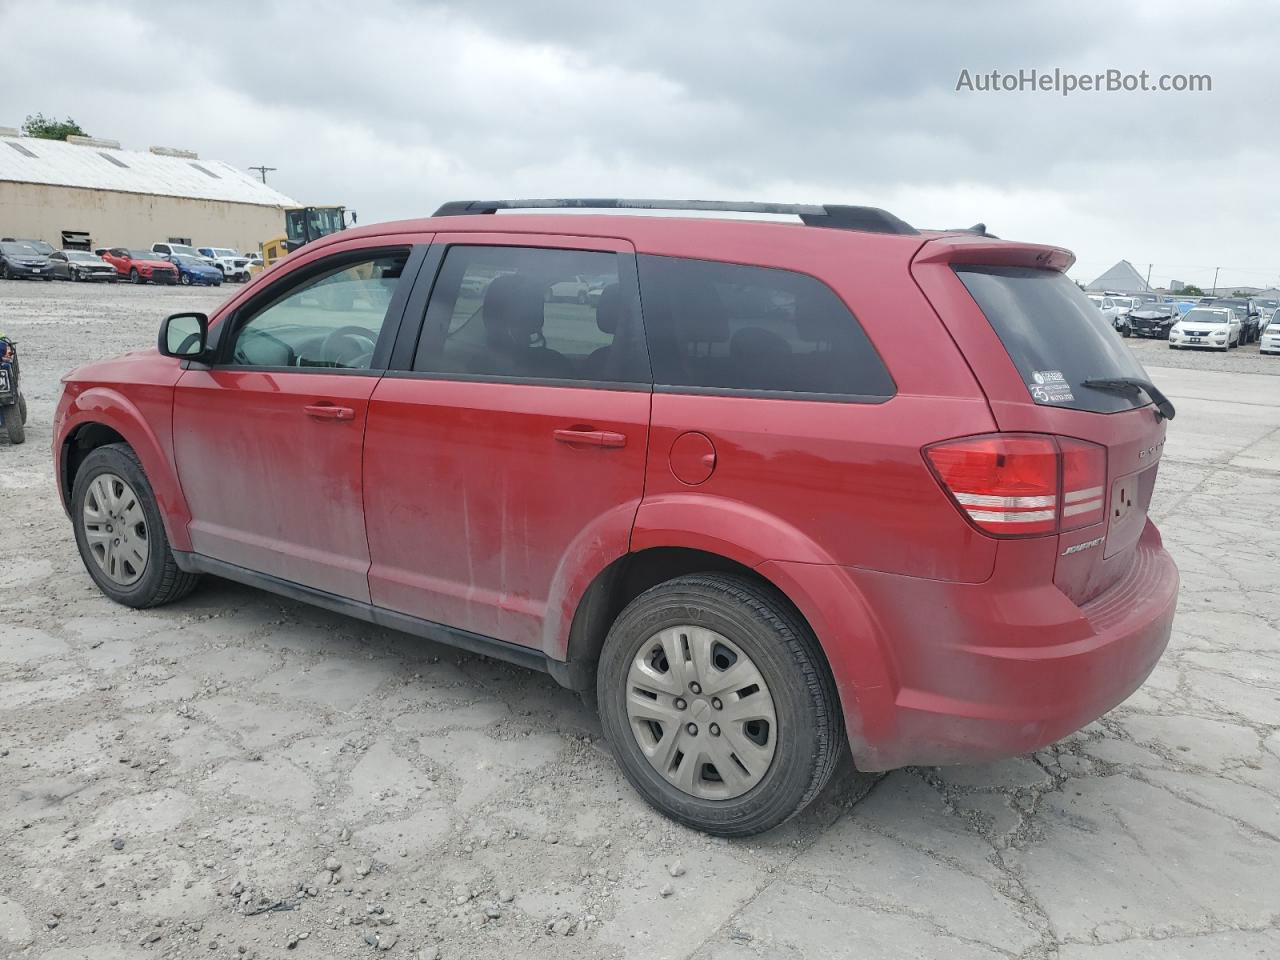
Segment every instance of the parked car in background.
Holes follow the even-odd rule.
[[[1259,307],[1249,298],[1229,297],[1231,298],[1220,298],[1213,303],[1212,307],[1231,309],[1242,322],[1241,344],[1248,344],[1257,341],[1260,333],[1261,320]]]
[[[1197,305],[1193,302],[1184,300],[1175,300],[1170,303],[1177,309],[1179,316],[1183,316]]]
[[[6,237],[0,238],[0,242],[19,243],[24,243],[34,248],[39,255],[48,256],[57,251],[54,246],[42,240],[23,238]]]
[[[1243,328],[1243,322],[1231,308],[1213,307],[1195,307],[1173,325],[1168,339],[1170,348],[1199,347],[1226,350],[1240,345]]]
[[[0,279],[17,279],[21,278],[53,280],[53,269],[50,260],[28,241],[0,241]]]
[[[814,800],[848,751],[858,770],[981,762],[1033,752],[1077,730],[1129,697],[1155,667],[1170,637],[1179,574],[1148,514],[1172,406],[1064,272],[1075,259],[1066,249],[973,235],[925,234],[880,209],[795,207],[805,224],[665,216],[484,215],[498,206],[463,201],[429,219],[351,229],[308,243],[212,314],[178,313],[162,322],[156,348],[82,366],[66,376],[53,422],[53,471],[88,576],[115,602],[142,609],[183,598],[207,572],[547,672],[568,688],[591,692],[617,763],[640,795],[674,821],[718,835],[745,836],[779,825]],[[608,274],[598,305],[546,302],[547,287]]]
[[[261,253],[249,254],[249,261],[248,270],[251,278],[257,275],[265,270],[265,265]]]
[[[1175,305],[1168,303],[1143,302],[1134,308],[1128,316],[1129,325],[1133,335],[1151,338],[1168,339],[1170,332],[1176,321],[1181,318],[1181,314]]]
[[[180,283],[184,285],[197,285],[220,286],[224,280],[223,272],[216,267],[212,266],[202,257],[192,256],[181,254],[170,255],[169,261],[178,271]]]
[[[1121,329],[1122,324],[1119,320],[1120,314],[1119,307],[1111,296],[1098,294],[1089,294],[1088,298],[1098,309],[1109,325],[1116,329]]]
[[[250,279],[249,267],[250,257],[242,254],[231,248],[200,247],[199,253],[210,260],[217,268],[221,270],[225,279],[236,282],[244,282]]]
[[[64,250],[55,252],[49,256],[54,276],[59,279],[75,281],[97,281],[116,282],[118,274],[114,266],[102,258],[88,251],[80,250]]]
[[[119,276],[137,284],[149,282],[160,284],[176,284],[178,280],[178,269],[160,254],[153,251],[118,248],[105,248],[97,251],[102,258],[114,266]]]
[[[204,256],[193,246],[184,244],[165,242],[152,243],[151,251],[160,255],[166,260],[175,255],[182,255],[196,257],[201,259],[211,266],[216,266],[213,260]]]
[[[548,302],[576,302],[582,304],[588,303],[588,293],[591,287],[591,278],[579,275],[557,281],[548,285],[545,296]]]
[[[1280,354],[1280,317],[1273,313],[1273,318],[1265,326],[1261,333],[1259,343],[1259,354]]]

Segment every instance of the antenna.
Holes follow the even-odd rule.
[[[250,166],[248,169],[259,172],[261,177],[262,183],[266,185],[266,173],[277,171],[277,168],[263,165],[259,165],[257,166]]]

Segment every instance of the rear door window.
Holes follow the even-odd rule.
[[[957,266],[955,272],[995,330],[1036,403],[1102,413],[1123,411],[1148,404],[1145,395],[1107,392],[1083,386],[1085,380],[1127,377],[1147,379],[1146,373],[1110,324],[1071,280],[1057,271],[1020,267]]]
[[[413,369],[420,372],[513,379],[639,384],[648,382],[648,365],[634,310],[634,275],[621,270],[617,253],[571,249],[458,245],[449,248],[432,291]]]
[[[644,321],[656,385],[695,391],[728,391],[877,402],[895,395],[895,385],[886,367],[853,314],[830,288],[815,278],[786,270],[644,254],[639,260]]]

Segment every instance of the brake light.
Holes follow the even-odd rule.
[[[983,532],[997,536],[1035,536],[1076,529],[1103,519],[1106,454],[1103,447],[1073,439],[1033,434],[993,434],[949,441],[925,447],[924,454],[936,477],[970,521]]]
[[[1102,446],[1060,436],[1057,440],[1062,456],[1062,501],[1061,532],[1070,531],[1101,521],[1104,515],[1106,472],[1106,452]]]

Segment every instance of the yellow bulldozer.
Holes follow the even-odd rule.
[[[262,264],[256,272],[268,269],[291,252],[312,241],[342,230],[356,223],[356,211],[347,209],[341,205],[327,206],[308,206],[285,208],[285,232],[266,241],[261,244]]]

